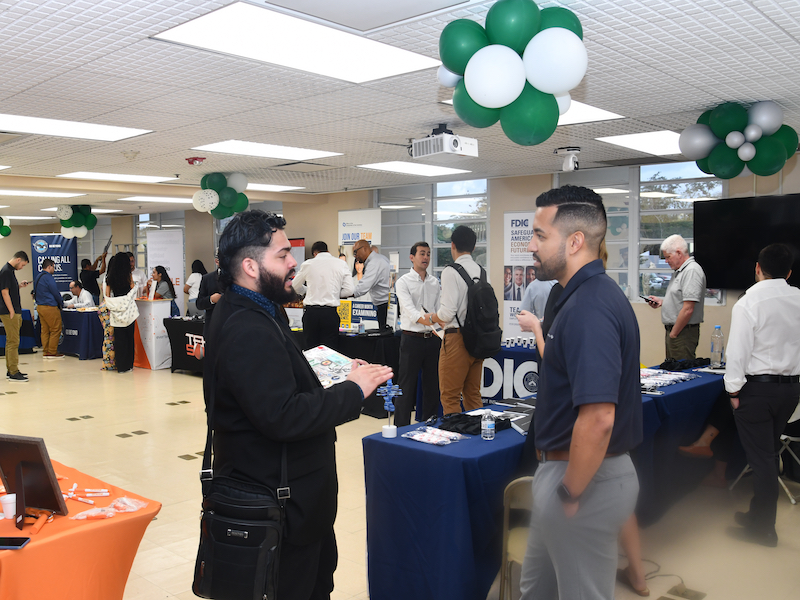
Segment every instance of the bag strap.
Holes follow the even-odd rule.
[[[34,299],[37,303],[38,305],[38,284],[43,276],[45,272],[43,270],[36,279],[33,285],[34,287]]]
[[[231,340],[229,335],[223,340],[211,369],[209,398],[207,408],[207,437],[200,477],[203,497],[208,496],[211,492],[211,483],[213,479],[213,470],[211,466],[213,434],[213,418],[215,402],[216,372],[219,358]],[[281,470],[280,486],[276,491],[277,499],[282,513],[285,513],[285,501],[290,498],[290,489],[288,485],[287,452],[287,445],[284,441],[282,445]],[[245,311],[241,308],[228,318],[227,325],[237,315]]]

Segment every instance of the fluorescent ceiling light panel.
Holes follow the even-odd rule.
[[[451,105],[452,107],[453,103],[453,100],[451,99],[447,100],[440,101],[442,102],[440,103]]]
[[[600,121],[619,119],[625,118],[624,116],[572,100],[570,106],[567,112],[559,117],[558,126]]]
[[[640,197],[647,198],[677,198],[680,196],[677,194],[666,193],[664,192],[652,191],[650,192],[640,192]]]
[[[425,56],[315,23],[241,2],[237,2],[154,36],[158,39],[260,61],[355,83],[361,83],[440,66],[440,61]]]
[[[57,217],[45,216],[4,216],[3,219],[26,220],[51,220]]]
[[[643,133],[605,137],[595,138],[596,140],[631,149],[644,153],[660,156],[667,155],[680,154],[679,143],[679,134],[672,131],[657,131]]]
[[[400,161],[391,161],[389,162],[377,163],[361,165],[356,165],[361,168],[397,173],[430,177],[468,173],[472,171],[423,164]]]
[[[595,188],[593,191],[599,194],[619,194],[621,193],[628,194],[628,190],[615,188]]]
[[[98,214],[113,213],[122,212],[122,209],[110,209],[94,208],[93,206],[92,211],[93,214]],[[52,207],[50,208],[40,209],[41,211],[48,212],[56,212],[58,209],[58,207]]]
[[[304,187],[294,186],[289,186],[266,184],[248,183],[246,190],[260,191],[281,192],[294,190],[305,189]]]
[[[74,172],[65,174],[57,175],[57,177],[96,180],[122,182],[145,183],[158,183],[178,179],[174,177],[148,176],[142,175],[116,174],[93,172]]]
[[[102,141],[117,141],[152,132],[152,130],[138,129],[61,120],[4,114],[0,114],[0,130],[11,132]]]
[[[120,198],[119,201],[142,202],[174,203],[183,204],[192,204],[192,198],[169,197],[147,196],[135,196],[131,197]]]
[[[268,144],[250,142],[238,140],[226,140],[228,141],[214,143],[192,148],[192,150],[206,151],[230,154],[268,158],[302,161],[342,155],[339,153]]]
[[[17,196],[32,197],[55,198],[70,198],[87,195],[83,193],[67,193],[51,192],[29,191],[6,189],[2,189],[0,192],[0,196]]]
[[[12,167],[9,166],[6,166],[0,165],[0,170],[4,170]]]
[[[398,210],[416,208],[415,206],[411,205],[381,205],[380,207],[381,209],[392,210]]]

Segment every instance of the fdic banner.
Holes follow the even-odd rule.
[[[78,279],[77,248],[77,238],[68,239],[59,234],[30,234],[31,242],[31,256],[33,275],[33,281],[36,282],[42,270],[42,262],[49,257],[55,264],[54,277],[60,292],[69,292],[69,282]]]

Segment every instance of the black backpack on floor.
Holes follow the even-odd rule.
[[[463,324],[457,318],[461,331],[465,347],[470,355],[478,359],[485,359],[495,355],[501,350],[502,331],[499,325],[499,313],[497,300],[492,287],[488,284],[485,271],[482,266],[480,276],[475,282],[461,265],[456,263],[449,266],[454,268],[466,282],[468,287],[467,296],[467,311],[465,320]]]

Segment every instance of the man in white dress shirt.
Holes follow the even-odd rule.
[[[71,281],[69,287],[71,293],[73,297],[71,300],[65,300],[63,303],[64,307],[68,308],[72,308],[95,307],[96,305],[90,292],[84,289],[79,281]]]
[[[467,411],[482,407],[480,388],[483,360],[472,357],[465,347],[460,327],[466,321],[468,285],[455,268],[445,268],[441,275],[442,287],[441,304],[437,313],[431,315],[431,320],[440,324],[445,330],[445,336],[441,348],[439,362],[439,373],[441,402],[444,415],[461,412],[461,403],[463,397],[463,409]],[[455,263],[462,266],[468,276],[474,279],[480,277],[482,269],[471,257],[478,238],[472,229],[462,225],[454,230],[451,237],[451,254]]]
[[[437,278],[427,273],[431,254],[430,246],[425,242],[417,242],[411,247],[410,256],[412,270],[398,279],[395,289],[399,305],[402,328],[398,382],[403,394],[395,399],[395,425],[401,426],[410,424],[411,413],[416,403],[418,374],[422,370],[423,401],[422,412],[422,420],[426,420],[437,413],[439,404],[439,387],[438,366],[441,341],[431,328],[426,312],[439,310],[440,288]]]
[[[362,278],[355,287],[354,296],[358,297],[369,293],[376,308],[379,328],[383,330],[386,326],[390,285],[390,278],[391,266],[387,258],[376,251],[372,251],[369,242],[363,239],[356,242],[353,247],[354,257],[358,260],[364,262],[364,273]]]
[[[777,502],[779,491],[777,454],[779,439],[797,405],[800,392],[800,290],[787,284],[794,258],[792,250],[784,244],[772,244],[761,250],[755,269],[757,281],[733,307],[725,377],[725,388],[730,397],[738,432],[753,474],[754,495],[748,512],[736,512],[735,521],[745,529],[736,530],[737,537],[771,547],[776,546],[778,541],[775,527]]]
[[[303,327],[307,349],[322,345],[338,350],[338,335],[340,322],[338,307],[341,299],[352,295],[354,287],[347,264],[330,254],[326,243],[320,240],[312,245],[312,257],[301,265],[291,285],[297,294],[305,294],[304,304]]]

